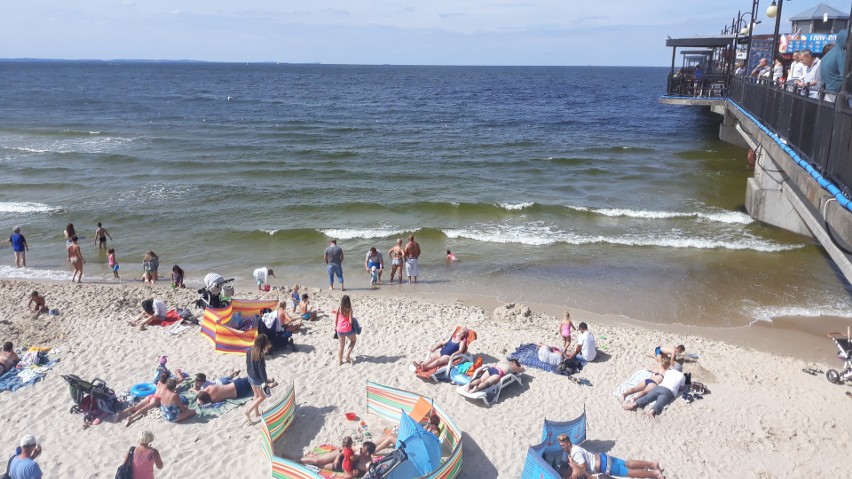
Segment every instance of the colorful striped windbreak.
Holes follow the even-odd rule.
[[[260,424],[260,447],[265,458],[271,462],[271,477],[275,479],[324,479],[320,475],[295,462],[274,455],[274,444],[292,424],[295,416],[295,393],[293,385],[289,385],[282,391],[276,391],[275,395],[281,397],[270,408],[263,412]],[[420,398],[418,394],[393,388],[368,381],[366,390],[367,394],[367,412],[394,422],[399,422],[399,410],[402,409],[409,413]],[[460,474],[462,463],[462,432],[441,407],[428,398],[424,398],[432,404],[434,411],[440,418],[445,428],[444,441],[450,452],[449,456],[444,458],[440,467],[428,475],[418,479],[444,479],[455,478]]]
[[[223,353],[241,354],[250,349],[256,336],[256,330],[241,331],[226,326],[233,318],[249,318],[259,314],[261,310],[265,308],[276,309],[278,305],[278,300],[244,300],[234,299],[228,307],[219,309],[207,308],[204,313],[202,324],[201,333],[213,343],[216,351]]]

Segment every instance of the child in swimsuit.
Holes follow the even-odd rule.
[[[114,278],[120,280],[120,277],[118,273],[119,268],[119,264],[116,260],[115,255],[115,249],[112,248],[108,250],[108,263],[110,268],[113,272]]]
[[[28,308],[35,318],[42,313],[48,313],[49,310],[46,304],[44,297],[40,296],[37,291],[33,291],[31,295],[30,299],[28,303]]]
[[[172,269],[172,276],[171,274],[172,282],[172,288],[185,288],[184,281],[184,273],[183,269],[178,266],[180,265],[174,265]]]
[[[568,346],[570,345],[571,339],[571,333],[574,326],[571,320],[569,311],[566,310],[557,330],[557,334],[561,335],[563,339],[563,350],[567,350]]]
[[[447,252],[447,259],[449,262],[453,262],[457,261],[457,257],[449,249],[445,252]]]
[[[300,313],[303,320],[317,320],[317,311],[309,311],[309,295],[306,293],[302,295],[300,303],[299,302]]]

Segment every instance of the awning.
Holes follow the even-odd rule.
[[[715,36],[676,38],[668,38],[666,41],[666,46],[671,47],[716,48],[729,46],[733,44],[735,37],[734,35],[717,35]]]

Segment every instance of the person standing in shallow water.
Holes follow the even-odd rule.
[[[417,278],[419,274],[419,269],[418,260],[421,253],[420,245],[415,240],[414,235],[409,235],[409,241],[406,245],[404,250],[405,262],[405,268],[409,283],[411,285],[413,276],[413,283],[417,283]]]
[[[403,240],[400,238],[394,246],[387,252],[392,261],[392,266],[390,278],[390,282],[392,285],[395,273],[399,270],[399,284],[401,284],[403,276],[402,272],[404,255]]]
[[[68,255],[68,260],[74,269],[74,273],[72,277],[72,283],[76,278],[78,282],[81,282],[83,271],[84,259],[80,248],[78,244],[78,237],[75,235],[70,238],[71,244],[67,247]]]
[[[329,245],[324,252],[324,260],[327,265],[328,276],[329,276],[330,289],[334,290],[334,280],[335,274],[338,278],[341,286],[341,291],[345,291],[342,264],[344,260],[344,254],[342,248],[338,247],[336,239],[332,239]]]
[[[112,237],[106,229],[102,227],[102,223],[98,222],[97,227],[95,234],[95,238],[94,242],[98,247],[100,249],[107,250],[107,236],[112,241]]]
[[[15,264],[17,268],[26,267],[26,252],[30,250],[24,236],[20,233],[22,229],[18,226],[15,226],[8,242],[6,242],[12,246],[15,258]]]

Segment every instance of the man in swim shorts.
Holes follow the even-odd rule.
[[[97,227],[95,234],[95,243],[99,249],[107,250],[107,236],[111,240],[113,239],[106,229],[102,227],[102,223],[98,222]]]
[[[399,285],[402,281],[402,266],[404,255],[403,241],[400,237],[392,248],[387,252],[392,261],[392,269],[391,271],[390,282],[393,283],[393,279],[396,272],[399,271]]]
[[[408,277],[409,284],[412,284],[412,276],[416,284],[419,273],[418,259],[421,253],[420,245],[414,240],[414,235],[409,235],[409,241],[406,245],[404,251],[406,273]]]
[[[561,434],[557,438],[559,444],[563,451],[562,459],[559,464],[559,469],[570,468],[570,475],[564,475],[563,477],[577,478],[590,477],[595,474],[604,473],[608,476],[639,478],[653,478],[664,479],[659,463],[639,460],[624,460],[601,453],[594,453],[572,444],[567,434]]]
[[[197,395],[197,399],[200,404],[206,404],[220,402],[229,399],[238,399],[251,397],[253,393],[250,382],[247,378],[239,378],[232,380],[229,378],[224,377],[219,379],[220,384],[212,384],[202,389]]]

